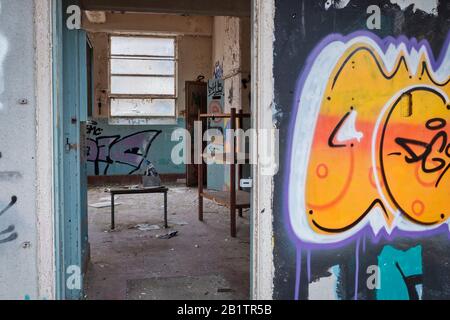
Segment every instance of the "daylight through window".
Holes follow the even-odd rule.
[[[145,37],[119,36],[112,36],[110,54],[110,104],[112,117],[175,117],[176,81],[176,59],[175,38]]]

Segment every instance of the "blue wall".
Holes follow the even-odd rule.
[[[159,174],[185,174],[185,164],[175,165],[171,160],[171,153],[174,146],[180,142],[171,142],[171,136],[173,131],[179,128],[185,128],[185,123],[184,119],[178,119],[176,125],[111,125],[105,120],[96,119],[87,125],[88,171],[88,176],[103,175],[120,175],[141,174],[145,171],[146,165],[146,160],[149,160],[155,167]]]

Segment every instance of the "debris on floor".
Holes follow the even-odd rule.
[[[249,285],[249,244],[238,241],[247,242],[249,238],[250,228],[242,219],[238,219],[239,231],[237,239],[229,239],[229,209],[217,205],[212,202],[205,202],[205,223],[199,222],[196,214],[198,206],[198,190],[194,188],[187,188],[183,185],[170,184],[170,190],[168,194],[168,222],[171,229],[165,229],[163,223],[163,197],[123,196],[116,196],[115,200],[122,203],[117,212],[116,229],[110,230],[110,207],[98,209],[89,206],[89,235],[91,254],[91,260],[86,275],[86,291],[89,300],[139,299],[144,300],[176,299],[189,300],[196,299],[205,300],[248,299]],[[126,188],[130,185],[105,185],[89,189],[89,204],[110,201],[110,194],[103,192],[105,188]],[[160,226],[160,230],[140,231],[136,225]],[[232,288],[234,292],[218,292],[219,288]],[[164,236],[173,231],[178,231],[176,236]]]
[[[127,287],[126,290],[127,298],[131,300],[163,300],[167,299],[174,300],[225,300],[237,298],[236,291],[231,289],[231,285],[222,275],[210,274],[211,275],[191,276],[169,277],[159,277],[143,279],[131,279],[126,282]]]
[[[178,231],[173,231],[166,234],[158,235],[157,234],[156,238],[161,239],[170,239],[178,235]]]
[[[102,197],[98,200],[101,202],[109,202],[111,201],[111,197]],[[119,200],[120,196],[115,196],[115,199],[116,201]]]
[[[148,231],[159,230],[162,228],[158,225],[140,224],[138,224],[130,228],[133,229],[137,229],[141,231]]]
[[[147,166],[143,178],[142,176],[143,186],[144,188],[151,187],[161,186],[161,179],[158,173],[152,163],[148,160],[145,161],[145,162]]]
[[[172,193],[185,193],[189,191],[189,188],[185,187],[178,187],[180,188],[172,189],[169,191]]]
[[[104,201],[100,202],[89,204],[90,207],[97,208],[97,209],[102,208],[111,207],[111,202],[109,201]],[[115,202],[115,206],[121,205],[123,203],[118,202]]]
[[[180,226],[184,226],[188,225],[188,223],[184,221],[179,221],[173,220],[175,221],[169,220],[169,224]]]

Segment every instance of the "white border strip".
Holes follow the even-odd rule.
[[[36,168],[37,180],[36,184],[37,192],[36,202],[37,214],[37,253],[38,291],[39,299],[55,299],[55,291],[54,228],[53,197],[53,130],[52,93],[51,20],[52,7],[51,0],[35,0],[34,26],[35,56],[35,70],[36,112]]]
[[[273,299],[274,264],[273,259],[273,177],[264,173],[264,167],[262,163],[265,155],[264,151],[267,147],[267,139],[260,133],[272,129],[272,110],[274,95],[273,63],[274,21],[275,8],[273,0],[254,0],[252,8],[252,76],[252,93],[252,127],[258,129],[257,142],[253,144],[252,154],[257,156],[257,165],[253,167],[253,174],[254,184],[252,204],[253,219],[252,224],[253,228],[252,255],[252,298],[260,300]]]

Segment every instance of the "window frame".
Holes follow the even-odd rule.
[[[108,94],[109,118],[120,119],[131,119],[135,118],[142,119],[176,119],[177,115],[178,85],[178,64],[179,60],[178,55],[178,43],[176,35],[133,34],[131,33],[110,33],[108,37]],[[173,60],[168,60],[174,62],[174,95],[154,94],[113,94],[111,91],[112,87],[111,83],[112,77],[111,62],[114,56],[118,55],[112,55],[111,48],[111,37],[122,37],[145,38],[151,38],[172,39],[174,42],[174,55]],[[174,110],[173,115],[118,115],[112,116],[112,99],[161,99],[174,100]],[[149,57],[157,59],[159,56],[150,56],[136,55],[136,57]],[[149,75],[152,76],[156,76],[167,77],[167,75]],[[138,77],[143,75],[132,75]],[[162,55],[160,58],[164,58]]]

